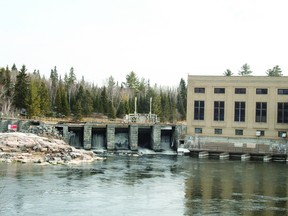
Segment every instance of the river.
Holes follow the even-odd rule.
[[[194,157],[170,155],[153,155],[140,157],[126,156],[110,156],[104,161],[99,161],[89,164],[66,166],[41,166],[33,164],[0,164],[0,216],[25,215],[61,215],[78,216],[82,215],[137,216],[147,215],[151,216],[158,215],[172,216],[190,215],[288,215],[288,165],[284,163],[252,161],[228,160],[222,161],[214,159],[199,159]]]

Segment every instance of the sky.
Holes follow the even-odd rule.
[[[52,68],[57,65],[58,73],[63,77],[73,67],[79,81],[83,76],[86,81],[104,86],[111,75],[115,81],[123,82],[131,71],[135,72],[139,79],[149,80],[151,84],[156,84],[162,86],[178,86],[182,77],[186,82],[188,75],[223,75],[224,70],[229,69],[236,75],[243,64],[247,63],[255,75],[264,75],[267,70],[279,65],[282,70],[283,75],[288,75],[288,32],[287,28],[288,14],[288,0],[24,0],[0,0],[0,67],[12,66],[14,62],[19,70],[24,63],[30,72],[37,70],[48,78]]]

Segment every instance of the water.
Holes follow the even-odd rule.
[[[288,165],[284,163],[245,162],[228,160],[224,161],[208,159],[200,159],[189,157],[166,155],[151,155],[139,157],[119,156],[109,157],[106,161],[74,166],[46,166],[15,164],[0,164],[0,204],[0,216],[23,215],[78,215],[136,215],[174,215],[284,215],[288,215],[288,178]]]

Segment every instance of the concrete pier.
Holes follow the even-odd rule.
[[[268,162],[272,160],[272,156],[270,155],[264,155],[263,157],[263,161],[266,162]]]
[[[107,150],[114,150],[115,148],[115,125],[107,125],[106,135],[107,139]]]
[[[209,153],[206,151],[201,151],[203,152],[199,152],[199,158],[205,158],[209,157]]]
[[[130,125],[129,130],[129,138],[130,150],[134,150],[132,151],[138,150],[138,126],[136,125]]]
[[[152,128],[151,139],[152,143],[151,141],[152,150],[156,151],[160,151],[161,149],[161,126],[159,125],[154,125]]]
[[[91,138],[92,130],[92,125],[86,125],[88,124],[84,125],[84,136],[83,143],[84,149],[91,149],[91,140],[92,142]]]
[[[241,157],[241,161],[245,161],[250,160],[251,157],[250,154],[242,154]]]
[[[223,152],[225,153],[221,153],[220,152],[219,157],[221,160],[229,159],[230,156],[229,153]]]

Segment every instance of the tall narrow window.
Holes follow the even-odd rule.
[[[204,120],[204,108],[205,104],[204,101],[194,101],[194,120]]]
[[[265,102],[256,102],[256,122],[266,122],[267,120],[267,103]]]
[[[288,123],[288,103],[286,102],[280,102],[282,103],[278,103],[277,118],[277,122],[280,123]]]
[[[234,117],[234,121],[237,122],[245,122],[245,102],[235,102]]]
[[[224,121],[224,101],[214,101],[214,121]]]

